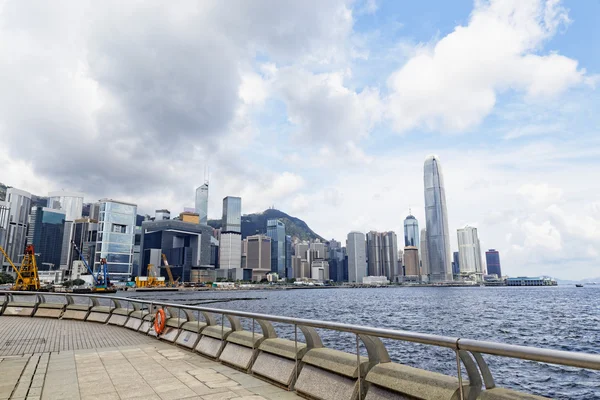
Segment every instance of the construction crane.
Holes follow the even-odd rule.
[[[40,283],[34,249],[33,245],[27,245],[23,259],[19,268],[16,267],[3,248],[0,245],[0,251],[15,271],[17,275],[17,278],[13,287],[12,290],[37,291],[40,290]]]
[[[165,265],[169,279],[169,286],[173,287],[176,285],[177,281],[174,281],[171,269],[166,256],[163,252],[162,254],[162,259]]]
[[[99,292],[114,292],[115,290],[110,288],[110,281],[105,257],[100,260],[100,268],[96,276],[85,259],[82,254],[78,247],[74,241],[72,241],[73,248],[75,249],[78,254],[80,259],[84,264],[91,275],[94,281],[94,291]]]

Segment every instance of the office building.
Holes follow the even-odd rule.
[[[48,193],[48,208],[64,211],[65,213],[65,222],[60,265],[62,269],[68,270],[72,267],[73,255],[73,249],[71,243],[73,236],[73,222],[78,219],[82,218],[84,193],[76,192],[56,191]]]
[[[294,277],[291,258],[292,256],[292,239],[290,235],[286,235],[285,240],[285,268],[286,274],[284,275],[288,278],[292,278]]]
[[[344,271],[345,247],[336,247],[330,247],[329,252],[329,279],[335,282],[344,282]]]
[[[81,253],[82,256],[91,268],[95,255],[96,246],[98,239],[98,221],[90,218],[82,218],[80,219],[76,219],[73,224],[73,241],[77,246]],[[66,278],[71,280],[78,278],[80,274],[75,266],[77,261],[80,260],[80,256],[74,253],[73,256],[73,268],[66,270]],[[138,272],[140,271],[133,268],[134,273]],[[77,264],[81,270],[81,264]]]
[[[179,214],[179,220],[183,222],[199,224],[200,219],[198,214],[194,212],[188,212],[184,211]]]
[[[171,215],[169,210],[165,209],[161,209],[159,210],[155,210],[155,216],[154,220],[157,221],[167,220],[171,219]]]
[[[31,209],[28,231],[28,243],[33,244],[36,255],[36,262],[40,270],[54,270],[60,268],[62,245],[63,245],[64,229],[66,215],[65,211],[57,210],[50,208],[37,206]]]
[[[490,249],[486,251],[486,255],[487,275],[495,275],[499,278],[503,277],[501,269],[499,252],[494,249]]]
[[[404,248],[404,274],[403,281],[409,281],[416,282],[420,280],[419,263],[419,259],[418,248],[414,246],[408,246]]]
[[[366,242],[364,233],[358,232],[350,232],[347,237],[346,247],[348,259],[348,281],[354,283],[362,283],[363,278],[367,276],[366,249],[365,242]]]
[[[252,270],[252,281],[260,282],[262,280],[267,278],[267,276],[271,271],[271,246],[272,242],[270,236],[260,235],[252,235],[243,240],[246,244],[246,261],[244,268]]]
[[[455,278],[455,280],[459,274],[460,276],[460,269],[459,252],[453,252],[453,257],[452,268],[453,274]]]
[[[97,203],[98,209],[98,231],[95,256],[93,262],[93,266],[94,272],[99,271],[101,259],[106,259],[108,272],[112,281],[129,281],[133,274],[133,249],[135,238],[135,233],[137,210],[137,205],[111,199],[102,199]]]
[[[311,279],[323,282],[329,280],[329,266],[328,261],[322,259],[318,259],[311,262]]]
[[[271,272],[276,272],[279,277],[286,277],[286,240],[285,225],[282,221],[275,219],[269,219],[267,222],[267,234],[271,239]]]
[[[141,263],[140,276],[147,276],[147,265],[152,264],[156,267],[165,266],[161,259],[164,253],[170,266],[174,279],[179,278],[179,282],[187,282],[191,281],[192,270],[200,268],[206,268],[210,265],[212,228],[200,224],[174,220],[162,220],[158,221],[143,221],[141,229],[140,252]],[[160,276],[168,277],[166,269],[160,268]]]
[[[195,211],[199,216],[199,220],[200,224],[207,225],[207,217],[208,199],[209,185],[208,181],[196,189],[195,206]]]
[[[223,205],[222,228],[221,226],[222,232],[230,232],[241,233],[241,197],[236,197],[228,196],[223,199]]]
[[[430,156],[425,160],[424,167],[424,183],[426,226],[428,254],[429,279],[433,282],[453,281],[451,265],[450,241],[448,223],[445,189],[442,168],[438,156]]]
[[[404,246],[406,247],[411,246],[419,248],[420,236],[419,228],[417,219],[410,213],[404,220]]]
[[[398,261],[397,235],[393,232],[383,232],[383,233],[371,231],[366,235],[367,242],[368,276],[386,276],[390,281],[394,281],[398,273],[397,269]]]
[[[459,253],[459,263],[461,276],[469,277],[477,281],[483,281],[483,268],[479,241],[477,232],[477,228],[467,226],[464,228],[457,230]]]
[[[221,233],[219,244],[219,268],[228,270],[241,268],[241,233],[229,232],[227,233]]]
[[[0,244],[4,249],[8,256],[18,268],[21,264],[22,254],[24,254],[27,238],[27,229],[29,221],[28,217],[31,207],[31,194],[25,191],[10,187],[6,190],[6,201],[0,204],[0,222],[2,225],[0,228],[0,236],[2,236],[2,241]],[[14,275],[14,272],[8,261],[0,253],[0,264],[2,272],[10,273]]]
[[[420,238],[420,261],[421,267],[420,272],[422,281],[429,281],[429,260],[428,253],[427,234],[426,229],[421,229]]]

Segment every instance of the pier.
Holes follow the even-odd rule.
[[[94,294],[45,294],[30,292],[0,292],[0,334],[3,340],[0,344],[0,399],[178,399],[182,398],[217,399],[239,398],[248,400],[305,398],[333,400],[428,399],[542,399],[542,397],[497,386],[485,357],[492,355],[591,369],[600,370],[600,355],[561,351],[329,322],[251,313]],[[391,360],[382,339],[390,339],[446,348],[455,353],[456,377],[404,365]],[[352,334],[357,345],[354,354],[328,348],[322,343],[317,328]],[[293,329],[293,340],[278,337],[277,330],[283,323]],[[157,334],[154,319],[158,312],[165,316],[164,330]]]

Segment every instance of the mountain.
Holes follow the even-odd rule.
[[[267,219],[279,219],[285,224],[286,230],[286,234],[293,237],[297,237],[301,240],[310,240],[319,239],[325,241],[321,236],[312,231],[304,221],[298,218],[289,215],[279,210],[273,209],[268,209],[261,213],[248,214],[241,217],[241,224],[242,238],[257,234],[266,234]],[[208,220],[208,225],[216,229],[221,228],[221,220]]]

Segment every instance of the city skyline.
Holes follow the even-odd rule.
[[[245,214],[273,206],[305,220],[319,235],[343,241],[349,231],[401,232],[407,209],[425,226],[421,163],[428,154],[440,154],[444,165],[451,248],[457,249],[455,229],[467,225],[478,227],[482,248],[496,248],[502,253],[503,271],[508,274],[550,275],[566,279],[600,277],[600,206],[600,183],[582,178],[600,167],[598,129],[600,55],[596,50],[598,2],[525,1],[401,2],[378,0],[327,0],[315,3],[266,2],[261,10],[243,3],[233,16],[224,3],[190,12],[181,5],[150,5],[141,16],[133,3],[117,7],[109,3],[39,6],[48,24],[36,24],[28,2],[10,2],[0,10],[1,58],[0,126],[2,139],[0,181],[39,196],[60,189],[83,192],[88,203],[107,196],[136,204],[142,214],[164,207],[173,211],[194,206],[194,190],[205,182],[202,171],[211,166],[208,218],[219,218],[222,197],[233,195],[243,197]],[[117,50],[111,37],[127,38]],[[219,46],[212,46],[212,35],[223,39]],[[161,18],[173,12],[182,18]],[[155,41],[152,32],[160,32],[161,41]],[[513,38],[499,44],[497,37]],[[290,29],[276,30],[279,23]]]

